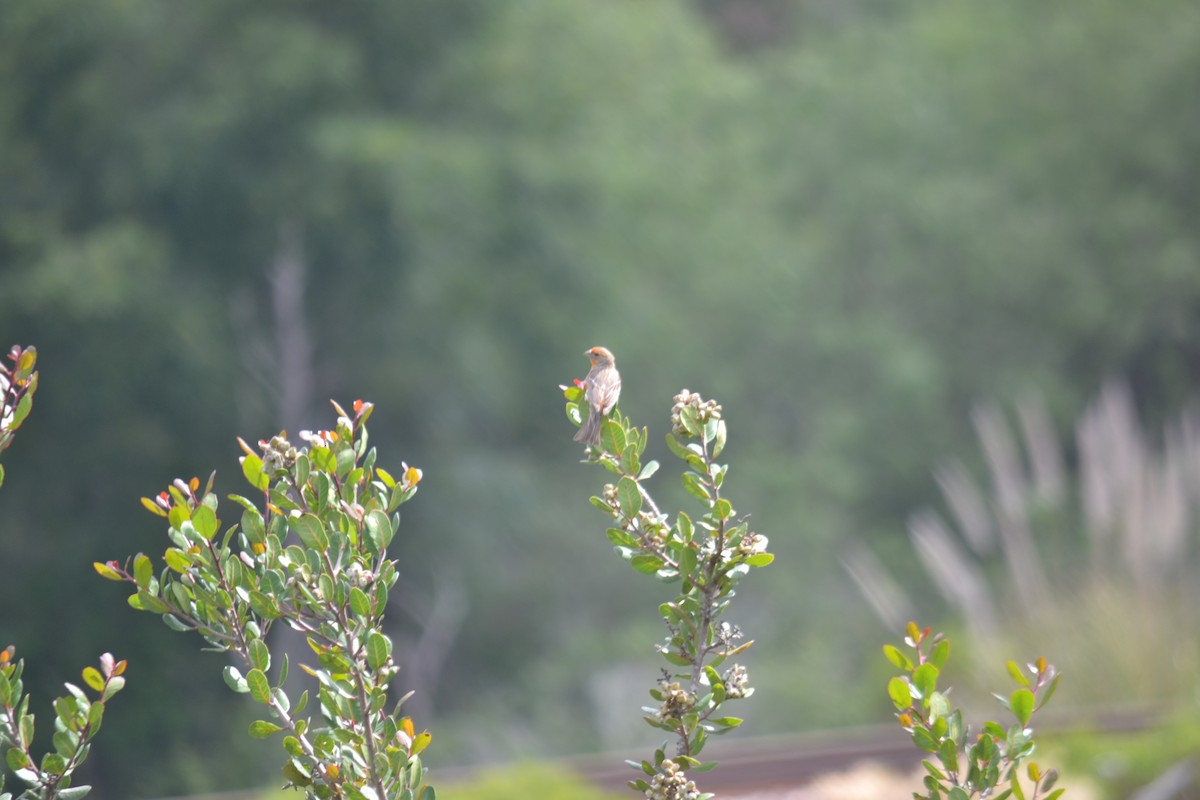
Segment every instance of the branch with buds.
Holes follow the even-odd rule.
[[[751,647],[738,627],[722,620],[739,582],[751,569],[769,565],[774,557],[767,550],[767,537],[751,531],[745,517],[739,517],[722,492],[728,466],[717,461],[727,441],[721,406],[685,389],[674,399],[667,445],[688,466],[682,475],[683,487],[704,506],[696,521],[681,511],[673,519],[660,511],[645,485],[660,467],[656,461],[641,462],[649,433],[632,425],[629,419],[616,414],[602,423],[599,446],[588,446],[586,462],[597,464],[619,477],[590,501],[613,521],[606,534],[620,556],[638,571],[679,587],[677,596],[658,607],[669,634],[655,648],[668,664],[650,695],[658,705],[645,708],[645,722],[674,736],[674,754],[668,758],[665,743],[650,760],[628,762],[646,775],[630,782],[631,787],[656,800],[712,797],[699,792],[688,773],[710,770],[716,764],[698,759],[710,735],[725,734],[742,724],[742,719],[724,714],[725,704],[753,694],[744,665],[726,662]],[[587,406],[580,388],[563,386],[568,418],[579,425]]]
[[[306,798],[357,800],[434,800],[434,790],[425,784],[420,755],[432,739],[428,732],[418,733],[402,709],[407,696],[390,702],[387,687],[398,670],[392,656],[392,640],[381,630],[388,597],[400,574],[386,552],[399,526],[398,508],[416,493],[422,470],[404,465],[398,479],[376,464],[376,451],[368,446],[366,423],[374,406],[358,400],[351,416],[335,403],[337,421],[333,431],[301,434],[308,447],[294,447],[283,433],[253,448],[243,441],[242,474],[259,495],[259,503],[235,494],[229,497],[240,509],[240,522],[222,531],[212,476],[201,492],[199,480],[176,481],[155,499],[143,498],[143,506],[169,523],[165,566],[158,575],[149,556],[139,553],[123,565],[115,561],[94,565],[101,577],[132,584],[131,607],[161,615],[170,629],[199,633],[211,646],[234,655],[238,663],[224,668],[225,683],[262,705],[272,718],[253,722],[248,733],[260,739],[282,732],[287,785],[304,790]],[[283,689],[290,665],[285,654],[271,679],[273,656],[265,639],[277,620],[305,635],[316,664],[299,666],[315,679],[321,725],[304,715],[309,703],[309,691],[291,699]]]

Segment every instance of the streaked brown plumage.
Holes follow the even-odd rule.
[[[583,353],[590,359],[591,369],[583,381],[582,385],[589,408],[589,415],[574,437],[574,441],[595,445],[599,444],[601,422],[611,412],[618,402],[621,386],[621,379],[615,364],[615,359],[610,350],[596,345]]]

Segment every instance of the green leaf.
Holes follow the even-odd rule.
[[[245,505],[241,519],[241,527],[251,542],[261,542],[265,540],[266,534],[265,524],[261,514],[254,505]],[[240,498],[233,496],[235,499],[249,503],[244,498]]]
[[[728,519],[732,513],[733,509],[729,501],[724,498],[720,498],[713,504],[713,515],[719,520],[723,521]]]
[[[366,645],[367,649],[368,663],[372,669],[377,670],[385,664],[391,653],[392,645],[390,639],[378,631],[372,631],[367,638]]]
[[[207,505],[202,504],[193,511],[191,520],[198,534],[206,541],[210,541],[219,529],[219,521],[216,516],[214,511]]]
[[[681,511],[677,515],[675,527],[678,532],[680,540],[686,543],[692,541],[694,536],[694,529],[693,524],[690,518],[687,514]]]
[[[627,442],[625,432],[621,425],[614,420],[610,419],[603,422],[600,429],[600,445],[607,452],[616,455],[621,454],[625,449]]]
[[[268,647],[262,639],[253,639],[249,641],[247,646],[249,659],[252,667],[264,672],[268,670],[270,665],[270,652]]]
[[[889,644],[884,644],[883,649],[886,658],[895,666],[906,671],[911,671],[914,666],[910,659],[896,647]]]
[[[391,519],[379,509],[374,509],[366,515],[364,522],[367,534],[378,553],[385,552],[393,538],[395,531]]]
[[[250,670],[245,679],[252,698],[258,702],[264,704],[270,703],[271,699],[271,688],[266,675],[262,670],[256,668]]]
[[[184,524],[190,522],[190,512],[185,505],[176,504],[171,506],[168,516],[169,522],[172,528],[184,531]],[[194,528],[189,526],[185,532],[190,532],[195,535]],[[200,537],[196,536],[197,540]]]
[[[246,679],[242,678],[241,674],[236,667],[225,667],[222,675],[229,687],[234,691],[240,693],[244,693],[250,691],[250,687],[246,683]]]
[[[31,765],[25,752],[16,747],[11,747],[6,754],[6,763],[10,770],[15,772]]]
[[[642,481],[646,480],[655,474],[659,468],[659,462],[652,460],[644,465],[638,477],[638,481]]]
[[[633,556],[630,560],[631,565],[635,570],[644,574],[653,574],[664,567],[665,563],[660,557],[649,554],[638,554]]]
[[[666,438],[668,448],[673,454],[682,460],[686,460],[691,453],[687,449],[685,444],[672,433],[667,433]]]
[[[142,553],[138,553],[135,557],[133,571],[136,584],[143,590],[148,590],[151,581],[153,577],[153,566],[149,557]]]
[[[140,591],[136,594],[128,597],[128,603],[132,608],[157,614],[166,614],[171,611],[170,607],[160,599],[151,595],[144,591]]]
[[[1013,692],[1009,700],[1010,708],[1022,726],[1027,725],[1031,717],[1035,707],[1036,700],[1034,694],[1027,689],[1022,688]]]
[[[67,759],[54,751],[43,756],[41,764],[41,770],[45,773],[55,776],[60,776],[65,772],[67,765]]]
[[[261,739],[266,738],[275,733],[282,730],[281,726],[262,720],[255,720],[249,727],[249,732],[250,736]]]
[[[280,617],[281,613],[274,600],[270,595],[258,590],[251,590],[248,594],[250,604],[255,613],[267,620],[271,620]]]
[[[93,736],[99,730],[102,723],[105,707],[105,702],[95,702],[91,704],[88,715],[88,725]]]
[[[934,719],[941,719],[949,715],[949,701],[943,693],[935,690],[929,694],[927,704],[930,710],[930,717]]]
[[[1029,688],[1031,684],[1015,661],[1009,660],[1006,665],[1009,676],[1022,687]]]
[[[164,560],[168,567],[178,573],[183,574],[191,567],[191,561],[183,551],[177,548],[168,548],[164,554]]]
[[[364,618],[368,618],[371,616],[372,606],[368,596],[359,587],[352,587],[349,596],[349,602],[352,612],[358,616]]]
[[[679,548],[680,552],[678,557],[679,569],[680,573],[687,578],[693,578],[697,577],[698,556],[697,549],[689,544],[686,544]]]
[[[266,491],[270,484],[270,476],[263,472],[263,464],[259,456],[252,454],[246,454],[242,459],[242,466],[243,474],[251,485],[260,491]]]
[[[958,786],[951,788],[951,789],[946,800],[970,800],[970,797],[965,790]]]
[[[904,679],[900,677],[893,677],[888,683],[887,687],[889,696],[897,709],[901,711],[906,711],[912,706],[913,700],[909,683]]]
[[[947,639],[942,639],[934,648],[929,657],[929,662],[941,670],[948,659],[950,652],[950,641]]]
[[[717,458],[723,450],[725,446],[727,436],[725,423],[723,419],[716,420],[715,431],[713,439],[712,458]]]
[[[323,553],[327,550],[329,543],[322,521],[310,512],[297,517],[289,518],[288,523],[289,529],[295,533],[306,548],[311,548]]]
[[[312,781],[310,776],[302,768],[295,757],[286,763],[283,768],[284,777],[291,783],[299,787],[303,787],[311,785]]]
[[[20,737],[20,742],[27,746],[31,745],[34,739],[35,729],[35,719],[33,714],[21,714],[18,726],[18,730]]]
[[[1006,737],[1006,734],[1002,727],[997,723],[993,721],[985,721],[982,726],[983,731],[993,738],[1000,741],[1004,741]]]
[[[9,431],[16,430],[22,423],[31,409],[32,403],[32,395],[27,392],[21,397],[12,413],[12,417],[6,426]]]
[[[642,507],[642,497],[636,481],[626,475],[619,480],[617,487],[617,494],[623,516],[634,519]]]
[[[641,468],[640,459],[640,454],[636,442],[631,439],[630,442],[620,454],[620,461],[621,471],[628,475],[638,474]]]
[[[770,553],[757,553],[746,558],[744,563],[751,567],[761,568],[773,563],[775,556]]]
[[[937,751],[939,758],[947,770],[951,772],[958,772],[958,751],[956,743],[952,740],[948,738],[942,741]]]
[[[0,705],[13,708],[16,704],[16,693],[13,684],[5,673],[0,672]]]
[[[90,793],[92,787],[89,785],[81,785],[64,789],[60,789],[57,793],[57,800],[80,800],[85,797]]]
[[[926,729],[919,727],[915,727],[912,732],[913,741],[916,746],[925,751],[932,753],[937,752],[939,744]]]
[[[688,471],[683,473],[681,478],[684,488],[691,494],[697,498],[707,503],[712,499],[708,490],[702,483],[700,478],[696,473]]]
[[[932,664],[927,662],[916,667],[913,671],[911,678],[912,683],[922,697],[927,698],[936,688],[939,671],[937,667]]]
[[[172,630],[178,632],[187,632],[193,629],[179,618],[170,613],[162,615],[163,622]]]

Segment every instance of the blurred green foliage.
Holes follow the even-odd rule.
[[[1193,796],[1200,786],[1195,774],[1195,755],[1200,749],[1200,722],[1194,714],[1177,714],[1156,722],[1145,728],[1126,732],[1086,728],[1046,737],[1045,742],[1050,758],[1063,762],[1065,774],[1090,776],[1098,797],[1104,800],[1117,800],[1135,796],[1138,791],[1162,776],[1172,767],[1184,763],[1190,764],[1190,776],[1173,796],[1184,797]]]
[[[422,644],[422,624],[456,586],[466,604],[432,668],[412,669],[447,761],[637,744],[591,724],[599,685],[626,666],[653,675],[641,615],[654,593],[621,570],[589,567],[609,544],[591,531],[586,474],[562,467],[577,456],[546,389],[579,375],[579,349],[600,342],[622,355],[622,411],[663,433],[656,411],[682,386],[721,397],[736,429],[736,492],[780,562],[741,601],[759,643],[751,666],[770,707],[746,706],[757,731],[873,720],[882,712],[872,645],[883,634],[835,563],[845,541],[864,538],[902,575],[920,576],[902,533],[907,512],[937,496],[929,468],[943,455],[970,449],[970,404],[1040,389],[1055,421],[1071,420],[1106,375],[1126,375],[1151,424],[1195,394],[1200,354],[1200,243],[1194,132],[1200,123],[1200,7],[1183,0],[1048,6],[1033,0],[901,3],[774,0],[694,3],[444,0],[166,4],[142,0],[47,0],[0,7],[0,341],[35,343],[47,377],[18,444],[5,454],[9,474],[0,501],[0,606],[44,621],[31,628],[0,612],[0,634],[46,670],[26,680],[35,696],[88,653],[111,650],[129,659],[130,688],[85,776],[104,796],[140,798],[266,781],[269,751],[239,746],[250,715],[182,642],[152,620],[130,620],[88,566],[157,541],[136,502],[169,476],[197,474],[237,453],[235,441],[313,425],[328,397],[365,397],[379,404],[372,434],[426,468],[425,502],[411,512],[394,547],[414,592],[397,618],[397,653]],[[627,663],[598,668],[599,638],[626,648]],[[842,690],[813,692],[796,671],[839,682]],[[189,719],[159,713],[187,699]],[[234,491],[236,475],[220,473],[217,492]],[[288,276],[306,292],[288,302]]]

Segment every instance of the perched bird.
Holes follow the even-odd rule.
[[[589,415],[574,437],[574,441],[595,445],[599,444],[601,423],[617,404],[621,388],[621,379],[612,353],[605,347],[595,346],[583,353],[590,359],[591,369],[583,381],[582,385],[589,408]]]

